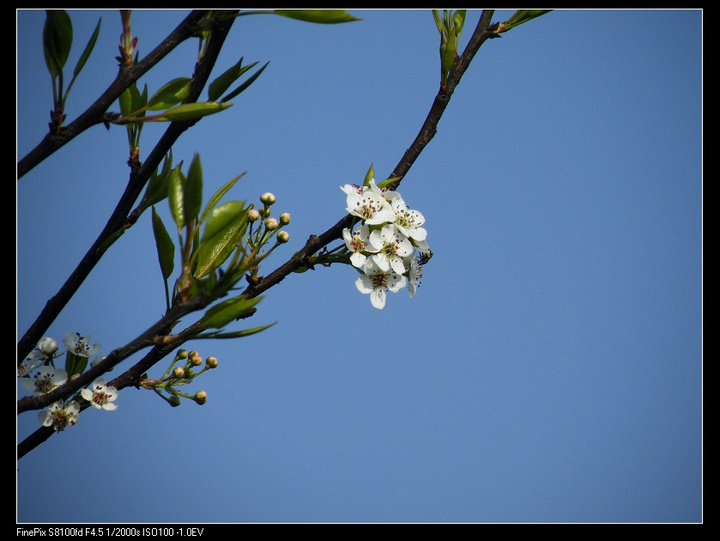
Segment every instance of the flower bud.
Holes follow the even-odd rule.
[[[274,204],[276,201],[276,197],[270,192],[266,192],[260,196],[260,201],[264,204],[268,206]]]
[[[254,222],[260,219],[260,213],[259,211],[255,209],[251,209],[248,213],[248,217],[249,221]]]
[[[180,368],[179,366],[174,368],[173,372],[173,376],[180,379],[184,377],[185,375],[185,371],[181,366]]]
[[[202,357],[196,352],[191,352],[190,356],[189,357],[190,362],[195,366],[199,366],[202,365],[203,361]]]
[[[286,225],[290,223],[290,213],[285,212],[285,213],[280,214],[279,218],[280,222],[282,225]]]
[[[53,339],[49,337],[44,337],[38,342],[37,347],[41,353],[47,356],[51,356],[57,351],[58,347],[57,342]]]
[[[277,237],[277,241],[280,243],[284,243],[288,242],[289,238],[289,234],[288,232],[283,230],[283,231],[278,232]]]
[[[180,359],[187,358],[188,354],[187,350],[183,349],[180,349],[176,355],[176,358]]]
[[[265,227],[269,230],[273,230],[278,228],[279,226],[277,219],[273,218],[269,218],[265,220]]]
[[[212,356],[208,357],[207,356],[206,363],[208,367],[209,368],[216,368],[218,365],[218,361],[216,357]]]
[[[176,407],[180,405],[181,401],[179,397],[176,395],[171,395],[168,399],[168,401],[172,407]]]
[[[195,402],[200,405],[202,405],[206,403],[207,399],[207,394],[206,392],[201,390],[202,391],[197,391],[194,397]]]

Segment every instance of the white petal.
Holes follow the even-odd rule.
[[[350,256],[350,260],[353,266],[354,266],[361,269],[365,263],[367,257],[361,253],[357,252],[355,252]]]
[[[369,277],[365,276],[366,275],[361,275],[356,279],[355,283],[356,287],[360,292],[364,294],[368,294],[373,291],[372,282]]]
[[[404,264],[401,258],[397,257],[393,257],[390,261],[390,265],[393,271],[399,274],[403,274],[406,270],[404,266]]]
[[[405,287],[407,281],[405,277],[401,275],[394,275],[389,278],[387,284],[388,288],[394,293]]]
[[[378,289],[373,289],[370,295],[371,304],[378,309],[383,309],[385,305],[386,298],[386,294],[385,290],[381,288],[376,288]]]
[[[427,232],[425,228],[420,227],[416,227],[411,231],[411,235],[410,236],[417,241],[425,241],[427,237]]]

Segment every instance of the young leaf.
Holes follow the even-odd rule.
[[[190,222],[196,220],[200,211],[202,200],[202,168],[199,155],[196,153],[191,162],[188,171],[184,194],[184,213],[186,221]]]
[[[221,101],[223,103],[228,101],[232,99],[238,95],[250,86],[259,76],[262,73],[269,63],[269,61],[265,64],[245,81],[235,89],[224,97]]]
[[[240,216],[244,209],[244,201],[227,201],[213,210],[209,215],[206,222],[202,236],[201,241],[204,241],[217,234]]]
[[[159,110],[174,106],[179,103],[187,97],[189,93],[190,85],[193,79],[185,77],[181,77],[172,80],[161,87],[150,99],[147,104],[147,110]]]
[[[217,207],[209,216],[204,229],[197,254],[197,263],[195,274],[197,278],[202,278],[221,266],[237,247],[239,239],[244,232],[248,224],[247,209],[243,209],[243,202],[231,201]]]
[[[126,116],[133,112],[132,107],[133,98],[132,97],[132,87],[137,90],[134,83],[129,87],[128,87],[122,92],[118,98],[120,110],[122,115]]]
[[[220,329],[229,323],[247,314],[250,309],[260,301],[264,297],[259,297],[247,299],[244,295],[240,296],[224,301],[210,308],[198,322],[206,328],[215,328]]]
[[[210,199],[200,218],[200,222],[204,222],[210,212],[214,209],[215,205],[219,202],[222,197],[245,173],[233,178],[229,181],[218,190]]]
[[[147,208],[160,202],[168,196],[169,177],[172,166],[172,153],[170,150],[164,161],[162,170],[157,169],[153,173],[150,178],[142,200],[139,206],[141,214]]]
[[[152,223],[161,271],[164,279],[166,280],[171,276],[174,269],[174,259],[175,247],[160,217],[153,206],[152,213]]]
[[[43,30],[43,48],[46,64],[53,79],[61,74],[70,52],[73,37],[73,33],[71,19],[65,10],[46,10],[46,19]]]
[[[552,10],[517,10],[510,19],[504,22],[491,25],[490,30],[494,29],[497,34],[505,32],[528,21],[547,13]]]
[[[324,24],[332,24],[356,21],[360,19],[351,15],[345,10],[320,9],[314,10],[304,10],[300,9],[294,10],[279,10],[277,9],[272,12],[281,16],[303,21]]]
[[[273,323],[249,329],[246,329],[238,331],[234,331],[225,333],[216,331],[201,334],[196,336],[195,339],[202,339],[206,338],[219,339],[223,339],[236,338],[248,336],[261,332],[273,326],[276,322]]]
[[[95,29],[81,56],[78,61],[74,70],[73,75],[76,76],[78,75],[84,66],[95,45],[99,32],[101,23],[101,19],[99,19]]]
[[[68,377],[83,373],[88,363],[88,357],[77,355],[67,350],[66,356],[65,367]]]
[[[243,73],[258,63],[256,62],[244,67],[242,66],[243,58],[241,57],[239,61],[211,82],[208,88],[208,100],[213,102],[218,100],[234,81],[238,79]]]
[[[371,180],[374,180],[374,164],[371,164],[371,165],[366,174],[364,179],[363,186],[369,186]]]
[[[163,121],[179,121],[197,119],[215,113],[233,105],[229,103],[205,102],[193,103],[183,104],[173,108],[169,109],[157,119]]]
[[[185,178],[180,169],[180,164],[171,170],[169,180],[169,189],[168,196],[171,214],[177,227],[179,231],[185,226],[184,207],[184,196]]]

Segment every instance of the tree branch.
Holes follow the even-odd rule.
[[[203,308],[206,304],[204,299],[197,297],[192,300],[172,308],[166,315],[127,345],[114,350],[99,363],[88,370],[46,394],[24,397],[17,402],[17,413],[40,409],[58,400],[65,400],[124,360],[143,348],[154,345],[141,361],[107,384],[119,390],[136,384],[144,373],[156,363],[197,333],[195,323],[163,344],[155,345],[154,338],[167,335],[180,317]],[[54,428],[42,426],[19,444],[17,448],[17,458],[20,458],[55,434]],[[83,399],[79,399],[81,411],[90,405]]]
[[[107,249],[106,242],[114,233],[126,225],[131,226],[133,222],[127,220],[134,204],[148,180],[180,135],[198,121],[196,120],[171,123],[153,150],[137,171],[132,171],[126,188],[102,232],[55,296],[48,300],[43,310],[18,343],[17,350],[17,362],[19,366],[31,351],[35,345],[82,284]],[[227,35],[234,21],[234,16],[216,20],[213,30],[212,36],[204,56],[198,64],[186,103],[196,102],[207,81]],[[197,22],[199,12],[193,12],[194,17],[189,16],[181,26],[186,29],[183,35],[190,30],[189,20]],[[90,118],[87,112],[80,118]],[[110,94],[109,89],[103,96]],[[179,34],[178,29],[173,34]],[[102,111],[104,113],[108,103]]]
[[[462,55],[457,58],[449,74],[445,89],[440,89],[418,134],[395,168],[390,178],[398,178],[393,187],[398,185],[435,134],[440,120],[456,87],[480,46],[495,34],[487,31],[493,14],[493,10],[484,10],[472,36]],[[161,328],[176,320],[180,313],[184,314],[194,310],[176,312],[187,307],[180,305],[170,310],[164,318],[129,345],[114,351],[100,363],[75,379],[48,394],[37,397],[27,397],[18,401],[18,412],[44,407],[63,396],[69,396],[134,352],[150,344],[149,339],[157,334]],[[348,214],[322,234],[310,237],[304,247],[286,262],[256,284],[250,286],[242,293],[250,297],[255,297],[282,281],[289,274],[306,265],[311,256],[334,240],[342,238],[342,230],[352,225],[353,217]],[[109,384],[119,389],[135,384],[143,373],[181,344],[192,338],[192,333],[182,332],[170,343],[156,346],[139,362]],[[22,456],[48,439],[55,432],[51,427],[41,427],[18,445],[18,459]],[[158,165],[165,152],[156,157]],[[87,408],[89,404],[82,404],[81,409]],[[127,192],[133,183],[131,178]],[[32,344],[39,339],[39,334]]]
[[[48,133],[37,146],[18,162],[17,169],[17,175],[18,179],[72,139],[90,127],[103,122],[103,116],[112,103],[117,99],[124,90],[149,70],[178,45],[195,34],[197,22],[209,12],[205,11],[192,11],[168,37],[140,62],[129,67],[121,68],[116,78],[102,95],[83,113],[74,121],[68,125],[58,134]]]
[[[494,10],[483,10],[479,21],[462,55],[457,58],[449,74],[445,90],[441,88],[435,97],[429,112],[414,141],[406,151],[389,178],[399,178],[391,187],[396,188],[436,133],[438,124],[454,91],[478,50],[485,41],[495,35],[488,30]],[[259,283],[248,286],[243,293],[251,298],[259,295],[280,282],[291,273],[308,264],[308,258],[336,239],[341,239],[343,229],[351,226],[353,219],[352,215],[346,215],[321,235],[310,237],[304,247],[293,255],[288,261],[266,276]]]

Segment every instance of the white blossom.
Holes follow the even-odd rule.
[[[66,427],[75,425],[79,417],[80,406],[76,401],[72,401],[65,407],[62,401],[58,401],[48,406],[46,410],[41,411],[38,416],[40,423],[44,426],[53,426],[55,431],[63,431]]]
[[[116,400],[118,393],[117,388],[107,386],[107,381],[103,378],[97,378],[88,389],[82,389],[81,394],[84,399],[90,402],[92,406],[98,409],[104,409],[109,411],[113,411],[117,409],[117,405],[112,403]]]

